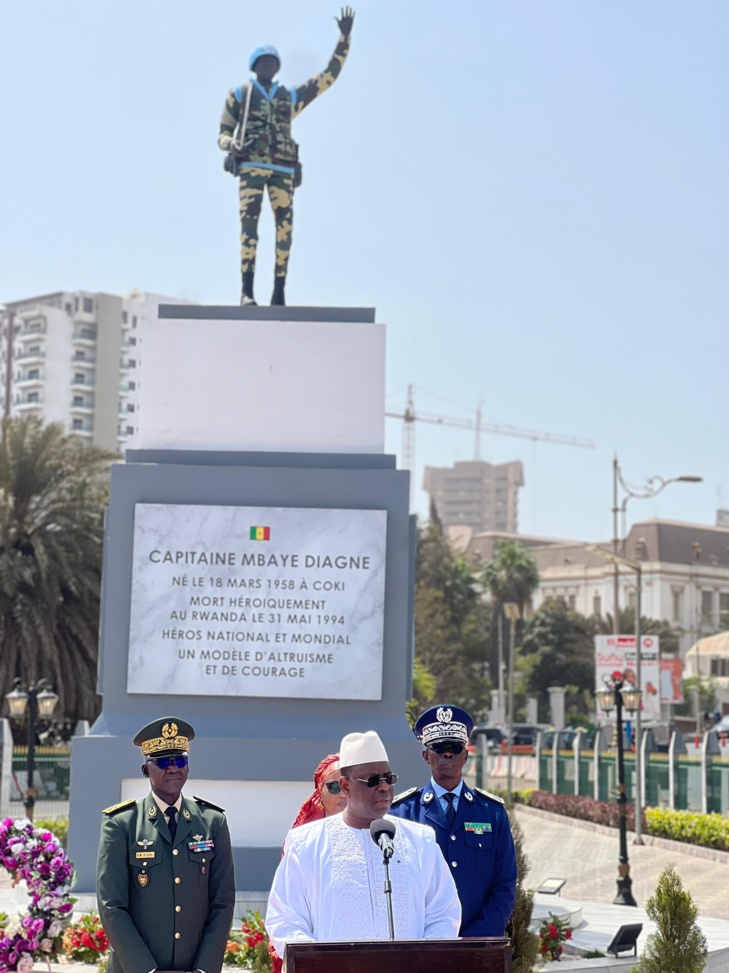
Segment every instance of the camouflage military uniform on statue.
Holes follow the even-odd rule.
[[[268,190],[276,225],[276,263],[274,288],[271,304],[285,305],[285,286],[293,229],[293,195],[299,150],[291,135],[291,122],[317,97],[329,88],[338,77],[349,51],[354,12],[349,8],[343,8],[337,21],[340,31],[340,37],[327,69],[292,91],[272,80],[280,69],[280,56],[273,46],[260,47],[252,53],[249,66],[257,78],[230,91],[222,114],[218,144],[222,150],[234,153],[234,170],[240,180],[242,304],[254,304],[253,291],[259,220],[264,190]]]
[[[101,921],[112,945],[107,973],[143,973],[198,970],[202,973],[220,972],[233,917],[235,890],[230,835],[223,810],[198,797],[184,798],[181,792],[188,775],[187,750],[195,732],[187,722],[171,717],[154,721],[138,733],[134,741],[146,759],[141,771],[150,781],[152,792],[143,799],[126,801],[105,810],[97,870],[97,894]]]

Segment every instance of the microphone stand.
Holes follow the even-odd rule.
[[[383,850],[383,864],[385,868],[385,875],[384,892],[386,896],[390,940],[395,941],[394,921],[392,902],[392,887],[389,870],[389,861],[393,853],[393,849],[391,845],[388,849]]]

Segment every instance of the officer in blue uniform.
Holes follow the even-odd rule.
[[[514,906],[517,871],[514,845],[506,809],[501,799],[479,788],[469,789],[461,777],[468,755],[466,748],[473,725],[471,717],[461,708],[445,704],[431,708],[421,715],[413,729],[416,736],[422,743],[424,759],[431,769],[431,780],[422,788],[415,788],[395,797],[389,814],[432,826],[455,881],[462,907],[461,937],[502,937]]]

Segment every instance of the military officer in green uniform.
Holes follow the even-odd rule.
[[[188,775],[189,743],[195,736],[192,726],[179,718],[167,717],[148,724],[134,737],[134,744],[141,747],[143,757],[142,774],[150,780],[151,792],[143,799],[126,801],[105,809],[97,867],[97,894],[101,920],[111,945],[108,973],[144,973],[176,971],[220,972],[236,899],[230,836],[223,809],[196,796],[189,800],[181,794]]]

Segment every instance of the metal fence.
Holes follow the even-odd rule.
[[[70,779],[70,746],[60,748],[50,747],[36,747],[33,782],[36,793],[34,809],[34,817],[38,819],[48,819],[68,816]],[[7,812],[13,818],[26,816],[24,801],[27,788],[27,771],[28,747],[13,747],[12,754],[11,777],[7,791]]]
[[[679,732],[673,732],[667,748],[657,749],[650,733],[646,733],[642,749],[643,783],[643,806],[708,813],[715,812],[729,817],[729,746],[713,732],[707,733],[696,742],[688,741]],[[614,800],[617,793],[617,752],[599,733],[593,750],[581,748],[582,737],[578,735],[572,750],[538,749],[536,787],[553,793],[588,796],[605,801]],[[625,754],[625,784],[628,803],[635,801],[635,776],[636,754],[629,752]]]

